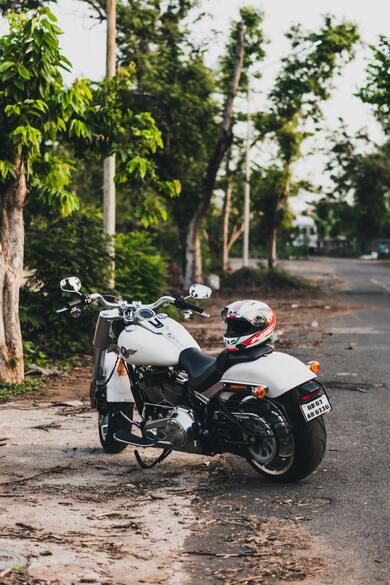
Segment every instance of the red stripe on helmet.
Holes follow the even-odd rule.
[[[260,342],[270,336],[273,332],[275,328],[276,324],[276,316],[273,311],[272,317],[270,323],[266,329],[262,331],[256,333],[238,345],[243,345],[246,347],[253,345],[256,343]]]

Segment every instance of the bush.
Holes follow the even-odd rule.
[[[33,221],[26,234],[25,264],[31,275],[21,293],[21,308],[22,330],[26,346],[29,350],[29,360],[36,361],[43,355],[62,358],[71,354],[90,351],[96,312],[90,309],[84,312],[76,322],[68,314],[56,314],[56,310],[73,296],[63,294],[59,287],[60,279],[66,276],[75,275],[80,277],[84,289],[90,291],[103,290],[107,288],[108,272],[107,238],[104,234],[100,219],[80,213],[68,218],[48,221],[41,217]]]
[[[165,259],[157,253],[156,247],[152,244],[151,236],[145,232],[135,232],[127,234],[118,234],[116,237],[116,289],[125,299],[132,300],[140,300],[143,302],[151,302],[160,296],[166,285],[167,272]]]
[[[306,280],[300,277],[295,276],[283,269],[278,267],[272,270],[266,270],[261,264],[257,269],[248,267],[244,267],[234,272],[222,280],[222,288],[235,290],[240,289],[251,289],[255,288],[274,289],[299,289],[310,288],[311,284]]]
[[[79,319],[74,322],[68,313],[56,314],[56,310],[73,296],[61,292],[59,285],[61,278],[72,275],[80,276],[84,290],[91,292],[98,291],[102,293],[108,292],[108,276],[109,258],[107,252],[107,237],[103,231],[101,218],[88,216],[84,213],[79,213],[69,218],[56,220],[49,222],[43,218],[35,219],[26,234],[26,253],[25,264],[31,275],[21,293],[21,318],[27,361],[43,364],[47,358],[65,359],[71,355],[91,352],[93,334],[97,313],[100,309],[95,306],[84,311]],[[120,234],[116,240],[116,272],[117,292],[127,299],[151,300],[158,297],[165,283],[166,273],[165,263],[154,247],[148,234],[144,232],[134,232],[128,235]]]

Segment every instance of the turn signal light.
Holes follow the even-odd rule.
[[[126,374],[126,369],[124,363],[125,362],[121,359],[120,358],[117,368],[117,372],[119,376],[125,376]]]
[[[308,366],[313,373],[318,374],[320,371],[320,364],[318,361],[314,360],[307,363]]]
[[[252,390],[252,392],[257,398],[262,399],[266,396],[268,389],[267,387],[260,385],[258,386]]]

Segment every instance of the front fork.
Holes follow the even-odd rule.
[[[104,396],[104,402],[106,402],[105,390],[104,385],[104,379],[101,374],[102,374],[102,358],[106,350],[99,350],[96,348],[94,348],[94,356],[92,376],[90,387],[90,401],[91,407],[100,411],[101,402]]]

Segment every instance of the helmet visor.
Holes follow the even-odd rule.
[[[247,335],[251,333],[253,328],[252,324],[246,320],[243,320],[235,318],[230,318],[226,319],[227,329],[225,333],[225,337],[238,337],[243,335]]]

